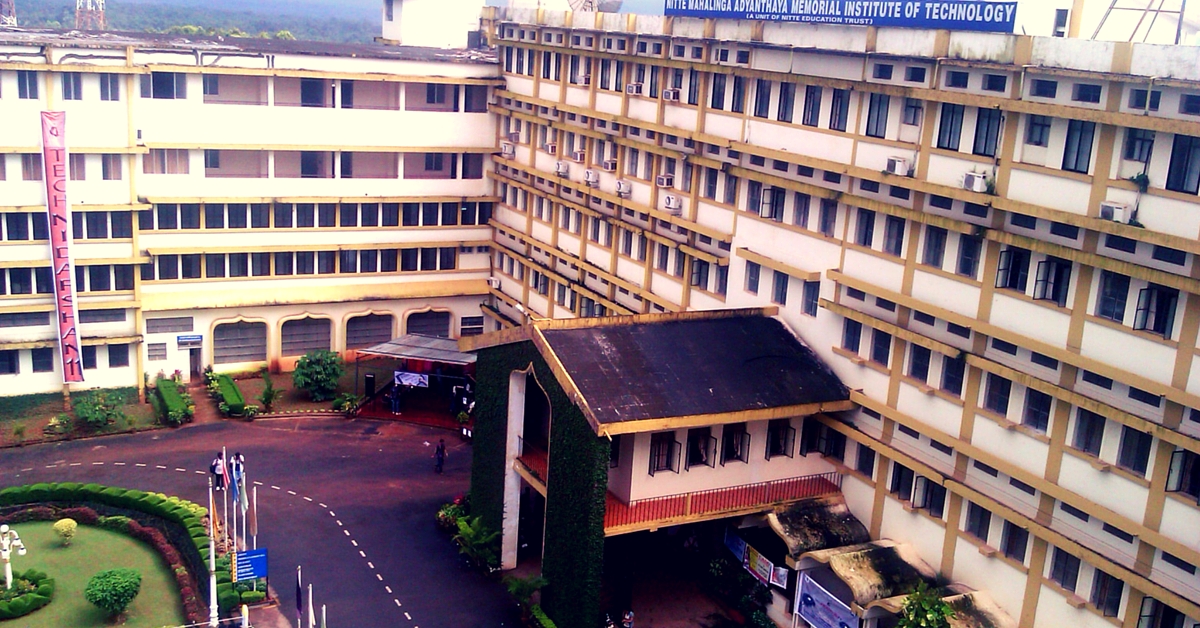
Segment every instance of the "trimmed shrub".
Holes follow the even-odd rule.
[[[240,594],[241,603],[249,605],[261,602],[266,598],[266,592],[259,590],[261,591],[245,591]]]
[[[35,590],[7,602],[0,602],[0,620],[17,618],[28,614],[44,606],[50,602],[54,592],[55,584],[53,579],[48,578],[47,574],[32,569],[23,573],[14,571],[14,579],[28,580]]]
[[[177,426],[191,419],[193,411],[187,398],[174,380],[159,378],[156,384],[156,391],[162,402],[163,408],[160,418],[165,425]]]
[[[541,628],[556,628],[555,623],[547,616],[540,606],[535,604],[531,606],[530,610],[533,621]]]
[[[77,532],[78,525],[75,520],[68,518],[62,518],[53,525],[53,530],[62,540],[63,546],[69,546],[71,541]]]
[[[237,608],[241,602],[241,597],[239,593],[234,590],[231,583],[217,584],[217,596],[219,609],[223,612],[227,612]]]
[[[29,502],[43,502],[51,500],[51,486],[47,483],[39,483],[29,486]]]
[[[139,593],[142,577],[137,570],[122,568],[103,571],[99,572],[90,579],[84,591],[85,598],[111,616],[115,616],[121,614]]]
[[[230,415],[237,416],[244,414],[245,410],[245,400],[240,390],[232,378],[226,374],[217,375],[217,383],[222,402],[228,407]]]

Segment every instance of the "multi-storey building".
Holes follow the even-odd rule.
[[[479,306],[489,273],[491,186],[483,174],[495,145],[494,116],[487,112],[488,93],[498,76],[494,55],[486,51],[374,45],[338,45],[274,40],[181,38],[154,35],[0,30],[0,349],[0,395],[62,390],[61,366],[55,352],[54,307],[38,114],[44,110],[65,110],[70,158],[69,182],[79,329],[86,387],[139,386],[157,371],[195,373],[208,364],[229,370],[268,364],[283,368],[310,349],[359,349],[410,331],[447,335],[478,333],[486,327]]]
[[[1199,277],[1194,256],[1200,252],[1200,70],[1192,48],[999,34],[488,8],[484,16],[499,55],[506,88],[497,94],[501,150],[494,163],[495,297],[504,316],[562,318],[770,306],[835,370],[860,408],[843,416],[807,418],[845,443],[819,452],[842,472],[841,494],[872,536],[914,545],[924,561],[946,577],[986,592],[1021,626],[1190,627],[1200,619],[1200,464]],[[637,484],[686,486],[689,470],[661,469]],[[687,443],[687,429],[644,435],[646,450],[657,440]]]

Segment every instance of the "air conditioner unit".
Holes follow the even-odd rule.
[[[575,150],[572,155],[573,160],[578,163],[584,163],[586,159],[586,152],[582,150]]]
[[[886,171],[890,174],[901,176],[908,176],[909,170],[909,160],[902,157],[888,157],[887,162]]]
[[[664,89],[662,92],[662,98],[664,101],[677,102],[680,100],[680,90],[676,89]]]
[[[552,155],[557,155],[558,147],[557,143],[549,142],[544,145],[544,150],[548,153]]]
[[[615,172],[617,167],[617,161],[614,159],[605,159],[602,165],[602,169],[607,172]]]
[[[1105,201],[1100,204],[1100,216],[1102,219],[1117,222],[1125,223],[1129,207],[1125,204]]]
[[[656,186],[660,188],[672,188],[674,185],[674,175],[670,174],[666,174],[664,175],[660,175],[656,177]]]
[[[580,85],[585,86],[589,86],[591,81],[591,75],[585,74],[583,75],[578,75],[574,77],[574,83]]]
[[[664,204],[666,210],[675,215],[679,215],[682,211],[682,201],[680,197],[672,194],[665,195]]]
[[[501,144],[501,152],[503,157],[507,158],[511,158],[515,156],[515,145],[511,143],[505,142]]]
[[[616,184],[616,193],[619,197],[628,198],[632,193],[632,185],[630,182],[623,180],[618,180]]]
[[[981,173],[970,172],[965,175],[963,183],[963,188],[978,193],[985,193],[987,190],[987,179],[985,174]]]
[[[497,278],[487,278],[487,284],[489,288],[496,289],[500,289],[500,280]]]
[[[585,183],[590,187],[598,187],[600,179],[599,171],[591,169],[586,169],[584,175]]]
[[[555,171],[558,176],[567,176],[569,173],[569,166],[567,162],[563,161],[556,161]]]
[[[515,144],[520,142],[520,132],[512,132],[507,134],[507,141],[511,142]]]
[[[630,95],[641,95],[643,86],[642,83],[629,83],[626,89],[626,93]]]

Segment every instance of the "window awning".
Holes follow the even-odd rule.
[[[462,365],[475,364],[477,354],[458,351],[458,340],[414,334],[407,334],[368,348],[356,350],[358,354],[400,359],[416,359],[449,364]]]

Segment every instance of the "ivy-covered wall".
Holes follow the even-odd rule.
[[[547,394],[552,408],[547,506],[542,571],[549,583],[542,593],[542,605],[547,614],[557,625],[584,628],[599,628],[601,624],[600,594],[603,569],[604,530],[603,526],[610,442],[606,439],[597,437],[579,409],[568,398],[530,341],[480,350],[476,367],[477,386],[475,438],[471,496],[473,512],[482,516],[489,527],[499,530],[503,519],[503,486],[509,376],[515,370],[523,370],[533,363],[535,377]]]

